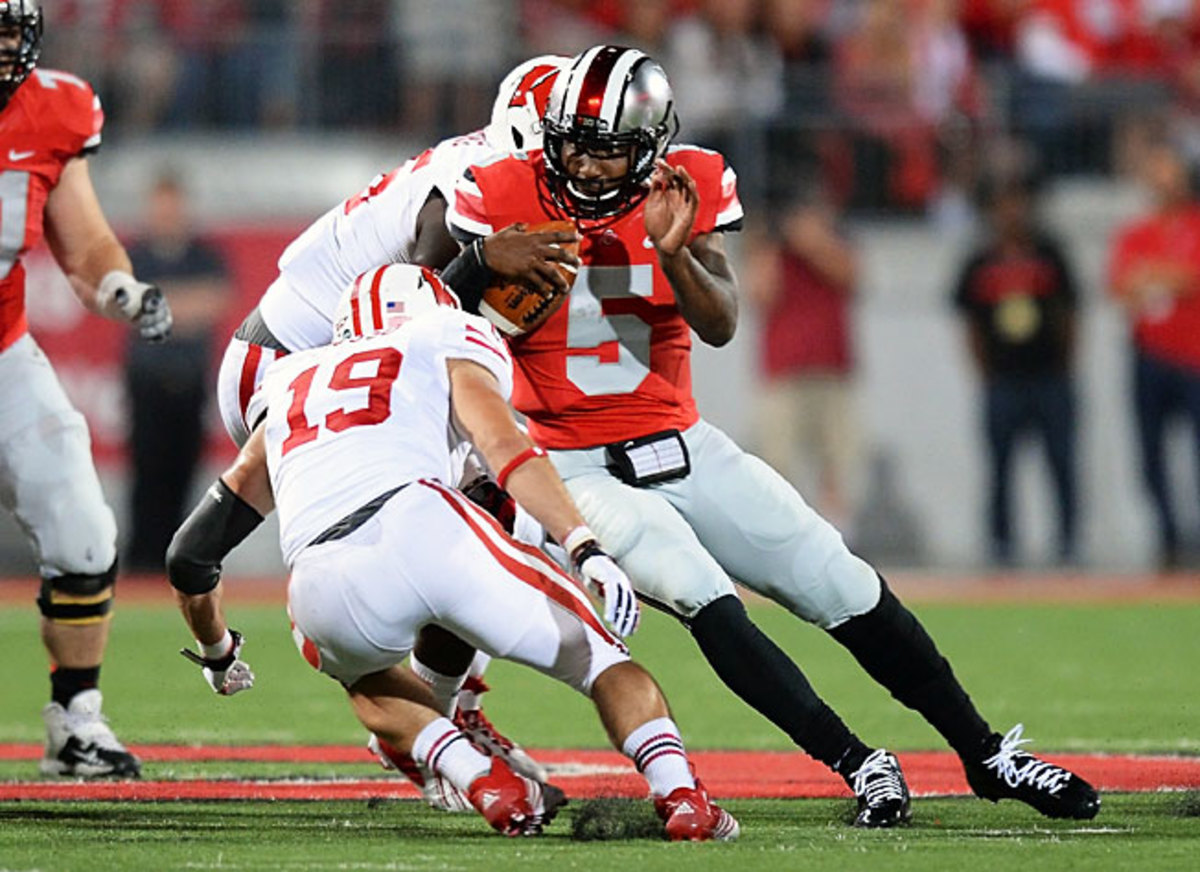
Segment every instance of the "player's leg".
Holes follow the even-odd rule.
[[[446,540],[445,555],[409,569],[419,579],[437,623],[488,653],[525,664],[565,683],[592,698],[614,745],[624,751],[647,779],[670,839],[729,839],[737,836],[737,821],[709,801],[701,785],[694,778],[681,739],[658,686],[644,670],[629,661],[627,649],[605,627],[579,586],[540,551],[512,540],[489,516],[453,490],[422,484],[441,506],[424,501],[423,518],[445,513],[460,520],[462,536]],[[471,576],[469,595],[463,596],[448,579]]]
[[[432,618],[425,591],[407,571],[422,558],[412,550],[430,551],[430,542],[448,544],[447,531],[428,519],[406,514],[400,502],[400,494],[368,521],[343,538],[305,549],[294,563],[289,588],[289,608],[297,647],[311,666],[343,683],[359,721],[397,754],[414,760],[414,781],[437,778],[456,791],[495,828],[510,835],[539,833],[564,801],[561,792],[514,774],[503,760],[483,755],[449,719],[437,711],[430,688],[409,670],[397,667],[413,647],[418,629]],[[469,575],[459,581],[458,591],[470,593]],[[421,531],[416,537],[401,535],[401,531]]]
[[[727,574],[703,545],[685,520],[660,494],[675,483],[657,486],[654,490],[633,488],[613,478],[604,468],[603,451],[551,452],[551,456],[588,525],[629,575],[640,595],[681,618],[719,678],[741,698],[787,734],[802,749],[843,776],[853,788],[854,777],[873,753],[817,694],[796,664],[750,620]],[[907,793],[880,805],[859,822],[863,825],[881,825],[882,821],[898,822],[907,812]],[[898,785],[903,783],[897,766],[889,780]]]
[[[988,526],[992,559],[1002,565],[1009,565],[1015,557],[1011,519],[1012,461],[1027,399],[1022,385],[1002,378],[988,379],[985,386],[984,427],[990,462],[989,475]]]
[[[1059,513],[1058,557],[1065,563],[1075,560],[1077,541],[1077,508],[1075,452],[1076,406],[1074,386],[1069,376],[1055,374],[1045,378],[1038,393],[1038,415]]]
[[[1172,374],[1167,366],[1140,353],[1135,353],[1134,400],[1143,481],[1157,516],[1159,532],[1159,569],[1173,569],[1178,563],[1180,542],[1175,510],[1172,503],[1166,459],[1166,436],[1167,424],[1174,405]]]
[[[0,354],[0,503],[12,511],[33,545],[43,581],[37,603],[41,612],[41,635],[51,662],[52,701],[42,710],[47,732],[46,752],[41,765],[43,773],[70,776],[138,776],[141,765],[119,742],[101,715],[99,675],[107,640],[116,574],[116,526],[91,460],[90,441],[83,417],[71,406],[45,356],[28,335]]]
[[[735,577],[827,631],[851,652],[867,672],[901,702],[923,715],[960,755],[969,769],[999,754],[1001,737],[992,731],[917,618],[898,601],[875,571],[846,548],[836,530],[817,515],[770,467],[740,449],[717,429],[700,423],[688,432],[693,471],[690,482],[671,483],[664,489],[687,516],[706,545]],[[1061,769],[1054,794],[1034,791],[1015,796],[1051,815],[1094,816],[1098,801],[1089,785]]]

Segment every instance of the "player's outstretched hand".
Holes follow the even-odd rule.
[[[571,559],[578,575],[590,592],[603,600],[605,605],[604,614],[605,620],[620,637],[627,638],[636,631],[640,618],[640,607],[629,579],[612,558],[602,550],[593,537],[571,549]]]
[[[673,167],[660,159],[650,180],[650,191],[646,199],[644,210],[646,234],[660,253],[669,256],[677,254],[689,241],[699,206],[698,190],[695,181],[684,167]]]
[[[141,297],[137,315],[133,319],[142,338],[151,342],[161,342],[169,336],[173,325],[173,316],[166,299],[159,288],[150,284],[145,290]]]
[[[528,231],[525,224],[517,223],[486,237],[483,242],[483,254],[488,268],[494,276],[525,285],[544,294],[566,293],[570,288],[566,280],[554,264],[561,263],[577,268],[580,262],[577,256],[565,247],[580,242],[580,237],[577,232],[554,231]]]
[[[248,664],[241,660],[239,656],[244,642],[243,636],[237,630],[230,630],[232,645],[228,654],[219,658],[206,658],[189,649],[181,649],[180,653],[192,662],[202,667],[202,675],[216,694],[228,696],[253,687],[255,676]]]

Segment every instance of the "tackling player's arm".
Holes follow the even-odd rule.
[[[222,609],[221,563],[231,550],[247,537],[275,507],[267,467],[262,426],[254,431],[230,468],[225,471],[208,491],[177,532],[167,552],[167,576],[175,589],[179,608],[200,649],[199,654],[186,649],[181,653],[202,667],[205,678],[218,694],[229,695],[253,686],[254,675],[239,657],[243,640],[238,632],[229,628]]]
[[[573,502],[565,486],[543,450],[537,447],[517,425],[494,375],[482,366],[471,361],[458,359],[447,362],[451,388],[451,403],[456,418],[480,453],[497,474],[498,483],[564,547],[584,585],[605,602],[605,621],[623,638],[633,633],[639,621],[639,607],[629,580],[610,557],[602,551]]]
[[[129,257],[105,218],[91,181],[86,157],[76,157],[65,165],[58,182],[47,198],[44,212],[46,240],[57,262],[67,276],[76,295],[89,310],[115,319],[133,321],[143,337],[153,341],[164,339],[170,332],[172,320],[169,308],[159,289],[134,278]]]
[[[695,181],[684,167],[672,167],[660,160],[644,205],[646,231],[657,252],[659,263],[673,290],[680,312],[702,341],[714,346],[721,346],[732,340],[737,324],[737,279],[725,253],[723,233],[704,233],[689,242],[699,205],[699,197]]]

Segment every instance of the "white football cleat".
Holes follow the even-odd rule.
[[[47,733],[44,756],[39,767],[42,774],[65,777],[103,777],[136,778],[140,776],[140,762],[118,740],[101,712],[102,696],[100,690],[92,688],[76,694],[66,708],[56,702],[50,702],[41,711]]]

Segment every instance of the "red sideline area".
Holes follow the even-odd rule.
[[[24,781],[0,783],[0,800],[325,800],[418,797],[411,784],[396,778],[334,779],[127,781]],[[711,794],[723,798],[808,798],[849,796],[844,784],[821,765],[798,753],[766,752],[699,751],[691,755]],[[1050,759],[1079,773],[1102,791],[1140,791],[1200,789],[1200,758],[1153,756],[1053,754]],[[639,798],[645,796],[646,786],[625,757],[611,751],[569,750],[536,750],[531,753],[550,770],[552,780],[574,798],[609,796]],[[368,753],[361,746],[319,746],[197,747],[150,745],[131,748],[146,762],[225,761],[290,762],[301,764],[369,763]],[[915,795],[969,795],[958,758],[948,752],[918,752],[898,754]],[[36,760],[41,754],[40,745],[4,744],[0,746],[0,760]]]

